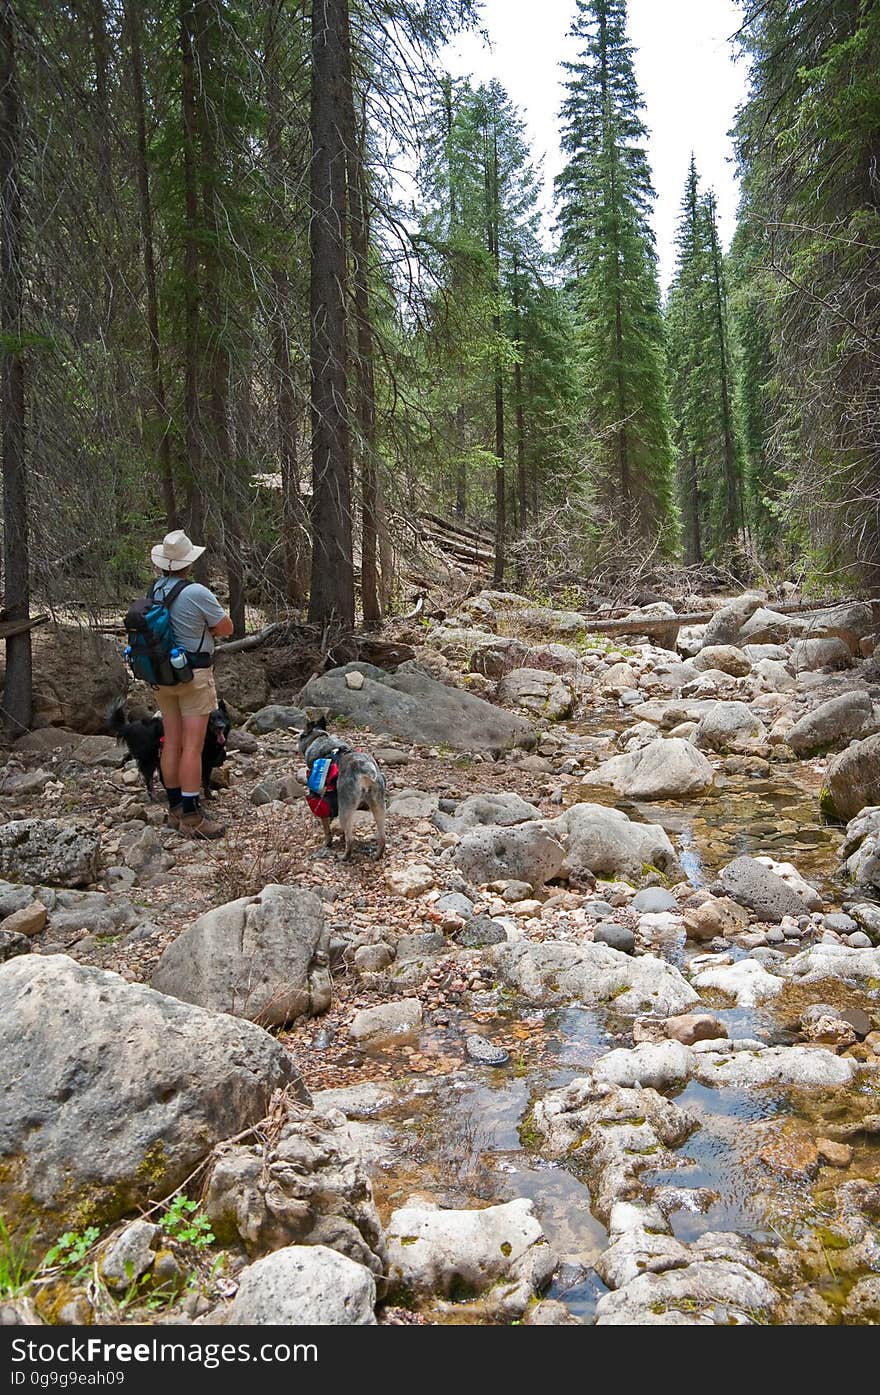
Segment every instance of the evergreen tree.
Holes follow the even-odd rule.
[[[868,0],[767,0],[746,14],[741,38],[752,59],[751,90],[736,127],[746,190],[749,245],[763,250],[755,270],[755,287],[769,286],[770,375],[772,407],[764,450],[770,474],[787,482],[780,510],[819,568],[837,573],[855,566],[872,591],[880,580],[880,398],[877,369],[880,316],[876,271],[880,245],[880,184],[876,178],[880,104],[880,7]],[[757,388],[746,389],[753,402]]]
[[[695,162],[692,157],[686,183],[677,238],[677,264],[667,308],[670,388],[684,535],[685,561],[698,564],[704,557],[726,561],[734,551],[743,520],[740,442],[734,408],[734,388],[725,276],[712,195],[701,195]]]
[[[508,513],[521,524],[525,499],[528,406],[525,393],[524,326],[545,259],[537,237],[537,177],[531,162],[521,119],[500,83],[479,87],[442,80],[433,116],[425,129],[426,153],[422,172],[429,197],[423,210],[421,240],[441,284],[435,297],[436,339],[450,353],[449,378],[442,377],[442,392],[452,398],[452,433],[456,446],[455,489],[457,511],[463,512],[475,465],[482,474],[492,458],[492,513],[495,535],[495,582],[501,584],[510,529]],[[516,471],[506,469],[511,437],[514,441]]]
[[[633,69],[632,49],[626,37],[626,0],[579,0],[571,33],[583,44],[578,61],[568,64],[567,96],[562,109],[562,146],[569,159],[556,184],[560,201],[560,253],[574,283],[581,320],[582,357],[588,425],[594,456],[595,491],[598,506],[619,533],[633,531],[642,540],[656,539],[667,553],[675,547],[678,526],[674,502],[670,418],[665,382],[664,337],[653,238],[648,218],[653,192],[644,144],[647,135],[640,114],[642,104]]]

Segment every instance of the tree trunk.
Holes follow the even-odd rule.
[[[210,351],[207,374],[208,386],[209,455],[213,490],[219,502],[229,597],[229,615],[233,622],[235,638],[245,633],[243,506],[241,485],[232,448],[229,420],[230,351],[227,346],[228,332],[227,306],[223,302],[220,251],[222,239],[217,204],[218,160],[215,136],[216,117],[208,102],[208,84],[215,63],[211,48],[208,9],[209,0],[196,0],[197,25],[194,45],[200,81],[196,108],[201,159],[200,164],[202,208],[205,233],[205,250],[203,254],[205,317],[210,328]]]
[[[378,591],[377,551],[377,470],[374,450],[375,424],[374,340],[369,297],[369,212],[365,168],[365,135],[366,115],[363,111],[359,122],[356,113],[351,60],[350,33],[347,29],[345,37],[344,98],[345,105],[343,131],[347,161],[348,220],[355,329],[355,367],[357,432],[357,452],[360,468],[361,504],[361,603],[364,626],[376,628],[381,619]]]
[[[132,93],[136,125],[136,171],[139,199],[141,246],[144,269],[149,350],[150,375],[158,441],[158,463],[165,510],[166,530],[170,531],[177,526],[177,509],[170,447],[171,421],[168,411],[160,351],[157,286],[152,205],[149,179],[139,6],[137,0],[125,0],[124,15],[128,35]]]
[[[503,584],[505,560],[506,516],[506,495],[503,376],[500,364],[496,362],[494,391],[495,399],[495,555],[492,585],[498,587]],[[493,109],[491,153],[487,141],[485,168],[487,217],[487,248],[493,260],[494,282],[497,309],[493,319],[493,328],[496,338],[496,354],[501,333],[500,292],[499,197],[497,131]]]
[[[528,510],[525,450],[525,436],[522,369],[521,361],[518,357],[514,365],[514,385],[516,432],[517,466],[518,527],[520,534],[524,530]],[[520,353],[522,342],[522,321],[519,288],[519,269],[517,255],[514,251],[513,274],[513,298],[517,352]]]
[[[343,135],[348,0],[315,0],[312,13],[310,217],[310,350],[312,441],[312,558],[309,621],[324,624],[334,621],[349,629],[354,625],[354,589],[351,505],[351,457],[346,378],[346,156]]]
[[[381,610],[386,616],[389,612],[392,604],[394,577],[394,553],[388,521],[388,505],[383,493],[380,489],[377,499],[378,542],[380,563],[379,595]]]
[[[271,265],[273,300],[271,319],[272,358],[275,376],[275,415],[282,490],[282,523],[285,593],[288,600],[300,606],[305,599],[308,587],[308,530],[300,485],[297,455],[298,427],[289,327],[293,314],[287,265],[287,249],[285,245],[281,250],[273,250]],[[286,207],[282,136],[283,126],[279,50],[280,43],[279,26],[286,0],[275,0],[268,12],[265,51],[265,90],[267,121],[266,149],[269,178],[280,204]]]
[[[684,538],[685,561],[687,565],[699,564],[702,560],[698,466],[695,454],[691,450],[686,457],[683,479]]]
[[[0,330],[4,339],[0,348],[0,403],[2,407],[2,468],[4,503],[5,573],[5,605],[7,621],[27,621],[29,613],[29,548],[27,464],[25,449],[25,387],[23,353],[23,311],[24,291],[20,113],[15,41],[16,16],[11,0],[0,0]],[[30,630],[7,637],[3,725],[9,736],[20,735],[30,727],[32,718],[32,658]]]
[[[377,549],[377,504],[378,484],[375,451],[375,400],[374,347],[367,278],[369,235],[364,183],[364,170],[362,153],[350,185],[352,197],[351,227],[354,285],[354,299],[357,330],[357,363],[358,421],[360,432],[362,512],[361,577],[361,599],[364,625],[368,628],[379,626],[381,615],[378,591]]]
[[[456,496],[455,511],[458,518],[463,520],[467,509],[467,469],[465,457],[466,433],[466,421],[464,405],[460,402],[456,409],[455,418],[455,436],[457,451],[456,478]]]
[[[184,403],[185,437],[188,472],[188,525],[191,538],[199,544],[205,533],[205,508],[202,473],[202,437],[199,327],[200,323],[199,248],[200,227],[197,182],[197,120],[194,67],[194,41],[195,11],[191,0],[180,0],[180,37],[182,64],[181,98],[183,138],[184,208],[183,288],[184,310]],[[205,565],[201,557],[194,570],[201,580],[205,578]]]
[[[707,207],[712,262],[714,303],[718,349],[724,455],[723,459],[725,490],[724,524],[725,544],[734,543],[738,526],[742,521],[739,511],[740,496],[736,455],[733,429],[724,297],[723,271],[717,233],[714,199],[709,197]]]

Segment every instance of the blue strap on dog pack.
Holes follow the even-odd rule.
[[[315,759],[309,770],[307,786],[311,793],[317,795],[323,795],[332,762],[330,757]]]

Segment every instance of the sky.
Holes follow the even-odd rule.
[[[666,291],[674,269],[674,237],[690,155],[695,154],[703,188],[715,190],[722,241],[727,248],[735,226],[738,191],[730,132],[737,107],[746,95],[746,63],[734,59],[733,48],[727,41],[740,25],[742,10],[735,0],[628,0],[629,37],[635,46],[636,77],[646,105],[642,115],[649,132],[648,151],[657,198],[653,217],[662,287]],[[480,83],[497,77],[523,115],[535,158],[541,162],[545,179],[545,208],[550,208],[553,178],[563,164],[558,142],[558,113],[563,97],[561,59],[575,57],[576,45],[566,34],[575,11],[575,0],[484,0],[483,25],[491,38],[490,50],[476,34],[465,35],[447,48],[445,62],[454,76],[472,75]]]

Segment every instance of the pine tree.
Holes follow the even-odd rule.
[[[620,535],[631,531],[643,541],[657,539],[667,553],[676,546],[677,522],[674,502],[669,409],[665,384],[664,333],[653,240],[648,218],[653,192],[644,144],[647,135],[640,114],[642,104],[633,69],[632,49],[626,38],[626,0],[579,0],[571,34],[583,43],[578,61],[568,64],[567,96],[562,109],[563,148],[569,159],[557,182],[561,255],[574,284],[580,314],[586,406],[595,462],[595,490],[598,507]]]
[[[741,35],[752,60],[752,88],[737,125],[739,153],[745,180],[750,244],[763,247],[755,285],[769,287],[771,411],[764,450],[770,474],[788,485],[778,509],[822,571],[855,568],[872,591],[880,580],[880,396],[877,385],[877,347],[880,331],[876,268],[880,245],[880,188],[877,171],[880,94],[880,7],[868,0],[770,0],[748,11]]]
[[[22,136],[17,49],[20,37],[19,18],[11,0],[0,0],[0,334],[0,406],[2,410],[2,463],[5,582],[4,609],[7,620],[23,622],[24,629],[7,637],[3,725],[9,735],[18,736],[30,725],[32,714],[32,656],[29,626],[29,574],[28,471],[25,430],[26,391],[25,376],[24,290],[26,275],[22,189]]]
[[[698,564],[705,556],[717,561],[731,559],[743,521],[741,451],[734,405],[734,386],[725,276],[713,195],[701,195],[695,162],[692,156],[684,192],[677,241],[677,265],[667,307],[670,391],[675,423],[674,432],[684,533],[685,561]]]
[[[435,112],[425,131],[426,151],[423,170],[428,197],[422,220],[422,240],[437,261],[442,288],[436,302],[450,359],[448,379],[442,380],[454,403],[452,435],[457,444],[455,486],[457,510],[461,512],[469,492],[468,463],[474,464],[474,446],[483,469],[491,456],[493,467],[491,488],[495,541],[495,584],[502,584],[510,532],[509,515],[519,517],[525,474],[527,407],[523,391],[522,331],[528,300],[545,258],[537,238],[537,182],[520,117],[500,83],[477,87],[443,80]],[[511,436],[515,443],[517,468],[514,474],[506,467]],[[456,326],[453,337],[447,334],[450,321]],[[463,360],[472,371],[462,373]]]

